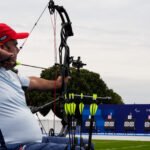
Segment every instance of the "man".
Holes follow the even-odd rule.
[[[28,150],[37,149],[41,149],[46,150],[51,148],[56,149],[62,150],[66,148],[66,144],[60,144],[60,146],[56,144],[50,143],[42,143],[42,136],[41,131],[39,125],[37,121],[34,117],[29,108],[27,107],[25,97],[24,91],[22,90],[22,86],[26,86],[30,90],[34,89],[41,90],[50,90],[54,88],[61,88],[62,84],[62,77],[58,77],[56,81],[52,80],[46,80],[41,78],[35,77],[23,77],[18,75],[10,70],[16,65],[17,56],[19,52],[17,45],[17,40],[27,38],[29,34],[27,33],[18,33],[10,27],[4,23],[0,23],[0,129],[4,137],[8,149],[13,149],[11,146],[13,145],[15,147],[14,149],[24,147]],[[64,81],[67,82],[67,79]]]

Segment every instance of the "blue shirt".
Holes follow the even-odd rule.
[[[20,76],[11,71],[1,67],[0,70],[0,129],[1,129],[4,136],[5,141],[10,144],[13,143],[21,143],[36,142],[41,141],[42,137],[41,129],[40,128],[38,122],[31,112],[26,103],[24,91],[22,90],[22,86],[26,86],[28,87],[30,82],[29,78]]]

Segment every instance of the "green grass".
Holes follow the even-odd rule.
[[[127,141],[111,140],[93,140],[93,145],[94,143],[95,150],[150,150],[150,142],[148,141]]]

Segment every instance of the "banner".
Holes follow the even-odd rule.
[[[150,133],[150,104],[136,104],[118,105],[106,104],[102,104],[98,106],[98,108],[97,112],[95,116],[95,120],[96,126],[93,132],[102,133],[108,132],[119,133],[142,133],[147,134],[145,133]],[[85,105],[85,107],[83,111],[83,132],[88,132],[88,129],[86,129],[85,124],[88,119],[89,119],[90,111],[89,105]]]

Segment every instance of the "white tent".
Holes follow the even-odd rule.
[[[55,115],[54,115],[53,111],[51,111],[45,116],[43,116],[38,112],[35,114],[34,115],[38,121],[41,129],[43,133],[49,133],[49,131],[52,127],[54,129],[55,133],[59,133],[62,127],[61,120],[62,119],[60,119]]]

